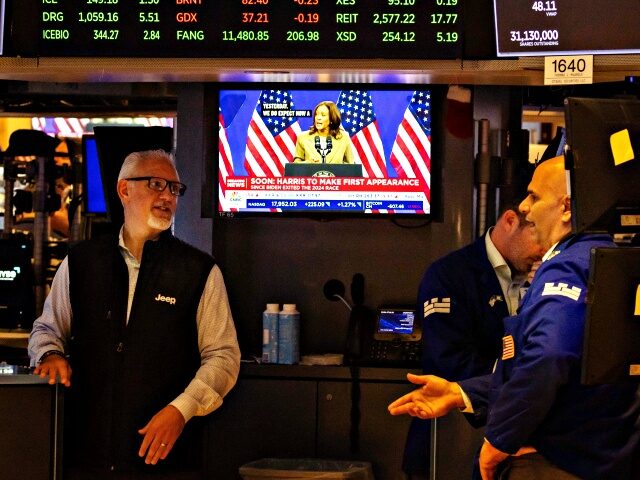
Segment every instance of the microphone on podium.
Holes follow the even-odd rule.
[[[316,151],[320,154],[322,159],[322,163],[326,163],[326,156],[331,152],[332,148],[332,141],[330,136],[326,137],[326,146],[323,148],[321,145],[320,137],[317,134],[314,138],[314,142]]]

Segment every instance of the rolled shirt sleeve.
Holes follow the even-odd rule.
[[[186,422],[194,416],[201,416],[209,414],[220,406],[223,398],[235,384],[238,376],[240,363],[240,352],[225,285],[220,268],[216,265],[212,269],[209,275],[198,306],[197,315],[198,341],[201,357],[201,365],[196,374],[183,393],[170,403],[182,413]]]
[[[41,316],[34,321],[28,344],[28,351],[31,367],[35,366],[42,355],[47,351],[56,350],[66,353],[67,340],[70,334],[72,315],[69,297],[69,279],[68,260],[66,256],[59,266],[53,280],[50,292],[45,301]]]

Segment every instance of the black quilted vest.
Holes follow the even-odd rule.
[[[73,316],[69,351],[72,370],[72,385],[65,398],[64,458],[68,466],[90,467],[115,471],[132,471],[149,469],[137,455],[143,438],[138,432],[151,418],[184,390],[201,364],[197,338],[196,312],[206,280],[215,262],[213,258],[165,232],[157,241],[150,241],[145,244],[129,320],[127,325],[128,272],[115,236],[83,242],[72,248],[69,254],[70,293]],[[152,470],[190,469],[198,466],[202,449],[200,418],[194,418],[189,422],[168,458]]]

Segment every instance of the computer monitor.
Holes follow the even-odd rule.
[[[633,99],[572,98],[565,99],[565,116],[567,128],[567,164],[569,168],[572,209],[572,224],[574,232],[640,233],[640,146],[640,101]]]
[[[597,248],[592,251],[587,297],[587,310],[583,350],[582,371],[582,382],[587,385],[633,381],[640,381],[640,247],[625,247],[623,248]]]
[[[95,216],[106,216],[107,212],[107,208],[103,183],[100,169],[100,165],[95,137],[92,135],[87,134],[82,136],[83,174],[83,208],[85,214]]]

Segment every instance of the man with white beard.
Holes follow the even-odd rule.
[[[235,384],[239,369],[240,354],[223,278],[214,258],[174,237],[170,231],[178,200],[187,189],[181,182],[171,156],[162,150],[130,153],[123,163],[117,180],[117,192],[124,209],[124,223],[118,235],[89,240],[72,247],[56,274],[41,317],[36,320],[29,341],[29,352],[34,372],[53,384],[58,381],[67,387],[65,398],[64,465],[66,479],[201,479],[202,417],[220,406],[223,398]]]

